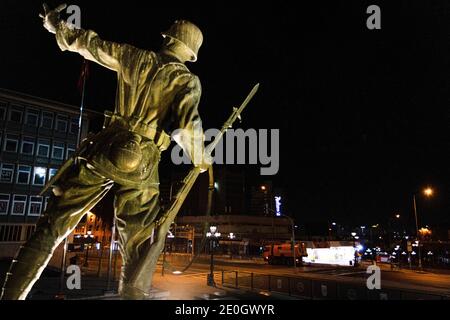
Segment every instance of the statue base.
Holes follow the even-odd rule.
[[[105,292],[105,294],[100,296],[95,296],[84,298],[76,299],[79,300],[125,300],[116,292],[111,292],[113,291],[109,292]],[[170,292],[157,289],[152,289],[150,292],[150,296],[144,300],[166,300],[170,296]]]

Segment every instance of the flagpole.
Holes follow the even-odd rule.
[[[82,122],[84,105],[85,93],[87,74],[86,75],[87,69],[87,62],[84,58],[83,63],[82,71],[81,75],[83,83],[82,84],[82,89],[80,107],[80,113],[78,125],[77,148],[78,148],[81,142]],[[63,242],[63,251],[61,263],[61,269],[60,280],[59,293],[57,297],[64,300],[64,284],[65,272],[66,262],[67,250],[68,242],[66,237]]]
[[[83,78],[82,88],[80,108],[80,113],[78,127],[77,148],[81,142],[82,122],[83,113],[84,109],[84,105],[85,93],[87,74],[86,75],[87,69],[87,61],[85,60],[83,61],[82,80]]]

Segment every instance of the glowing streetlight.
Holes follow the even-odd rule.
[[[427,187],[424,191],[424,193],[427,197],[431,197],[433,194],[433,189],[432,189],[428,187],[428,189]]]
[[[210,246],[211,257],[210,264],[210,273],[207,278],[207,285],[215,287],[216,285],[215,281],[214,280],[214,250],[218,243],[219,238],[221,237],[221,233],[217,232],[217,227],[215,226],[210,226],[210,230],[206,235],[209,240]]]
[[[417,207],[416,202],[416,194],[413,194],[413,207],[415,216],[416,228],[416,232],[417,240],[421,239],[420,238],[420,235],[418,225]],[[419,261],[418,266],[421,271],[422,269],[422,263],[421,250],[421,246],[422,245],[418,244],[418,251]],[[427,188],[423,190],[424,195],[428,197],[431,197],[433,194],[433,189],[429,187],[427,187]]]
[[[400,214],[396,214],[395,217],[395,218],[400,219],[401,215],[400,217]]]

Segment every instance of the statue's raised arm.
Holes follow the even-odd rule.
[[[44,28],[56,35],[56,39],[59,46],[62,51],[66,51],[77,52],[86,59],[97,63],[107,68],[115,71],[119,71],[124,61],[128,62],[133,61],[145,50],[141,50],[130,45],[117,43],[103,40],[99,37],[97,33],[91,30],[77,29],[60,18],[60,13],[67,7],[65,3],[52,10],[49,9],[48,5],[44,4],[44,14],[39,14],[43,21]]]

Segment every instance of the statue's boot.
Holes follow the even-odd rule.
[[[123,285],[119,291],[119,292],[121,299],[126,300],[143,300],[152,299],[153,295],[152,296],[151,292],[147,292],[143,291],[138,288],[127,285]]]
[[[39,278],[46,266],[52,255],[47,251],[42,251],[31,247],[23,246],[20,250],[18,255],[12,262],[9,272],[6,275],[5,282],[2,289],[0,300],[25,300],[29,292],[34,284]]]
[[[144,282],[134,280],[132,276],[136,271],[136,265],[125,263],[123,264],[121,270],[121,275],[119,285],[119,294],[122,300],[144,300],[151,299],[151,291],[150,293],[151,285],[151,280],[149,281],[152,277],[152,272],[146,273],[147,276]]]

